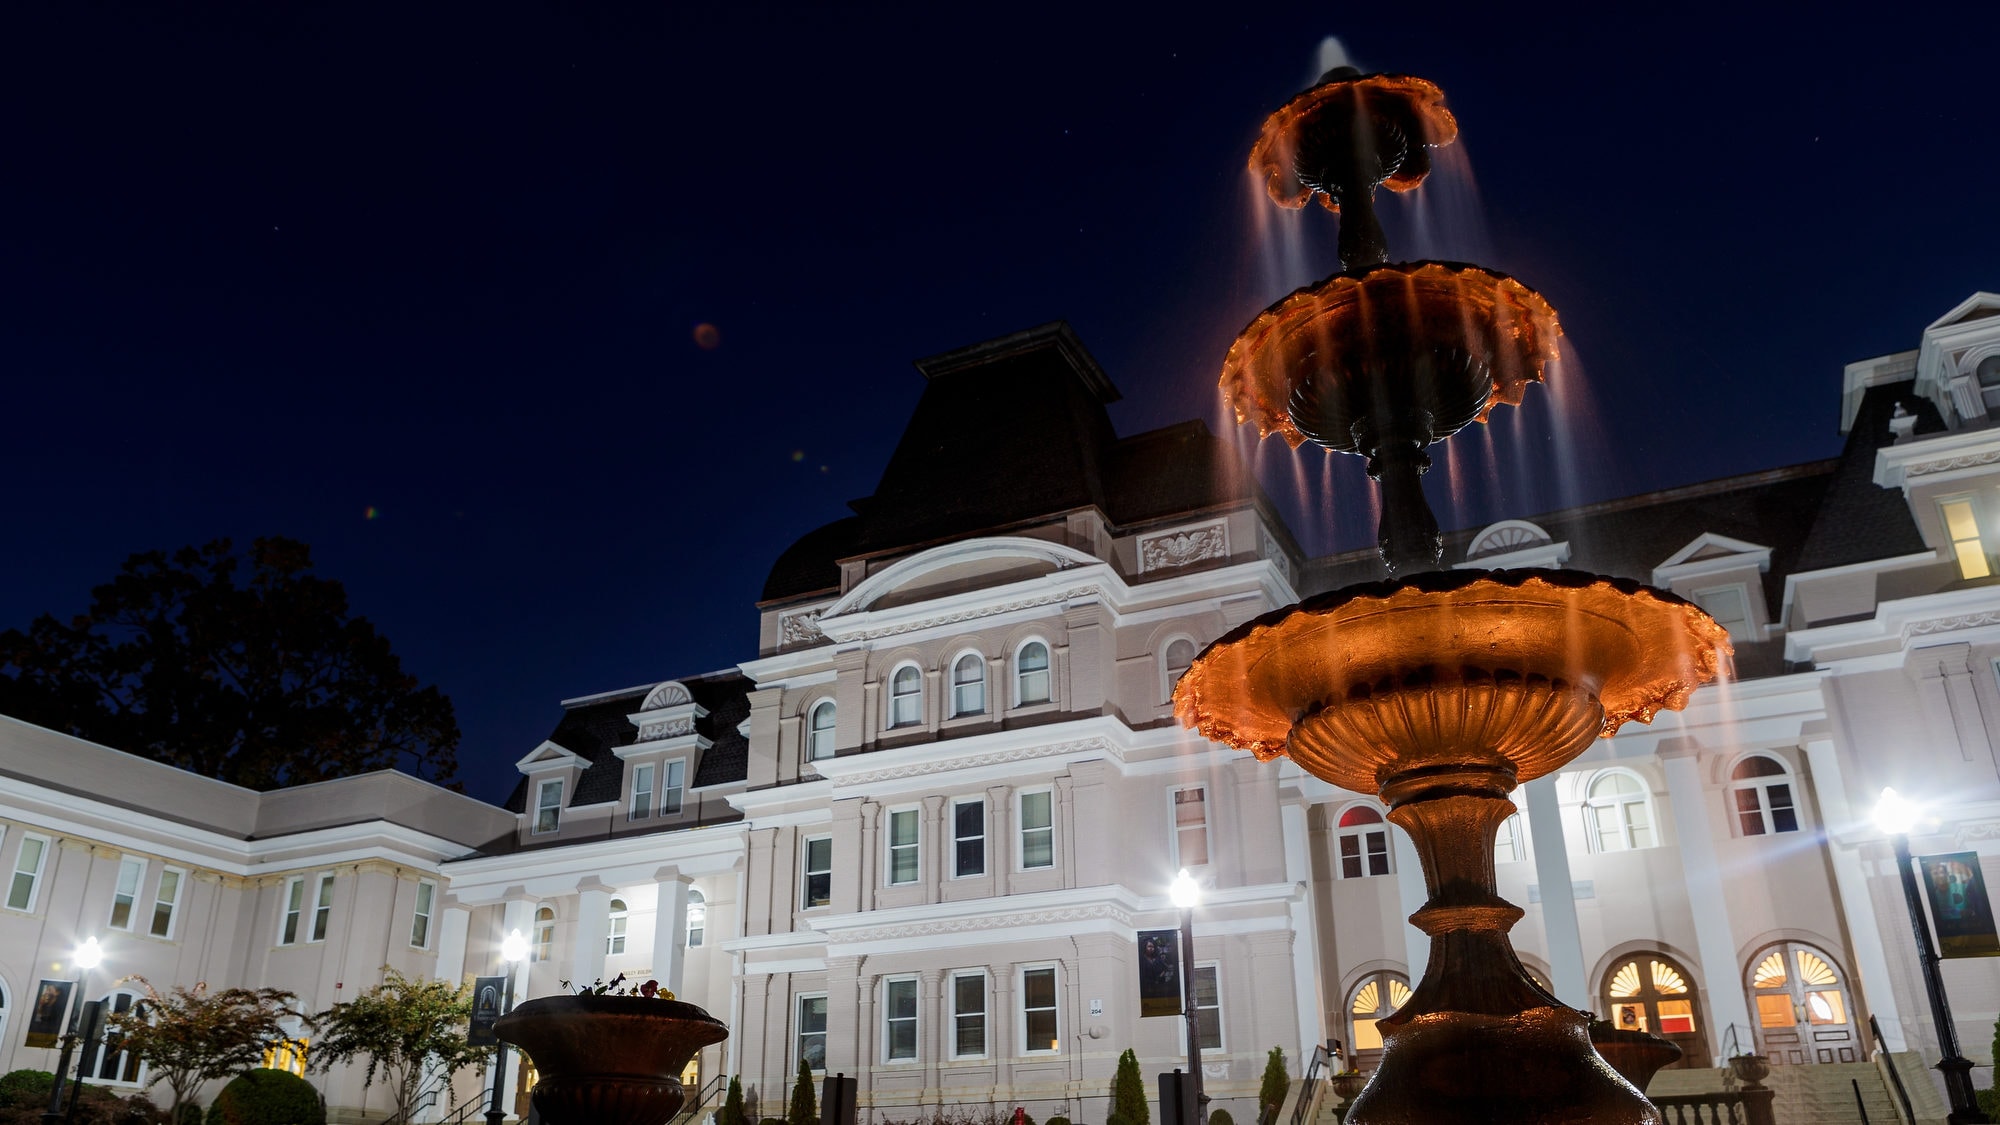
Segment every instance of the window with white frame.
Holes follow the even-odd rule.
[[[1789,771],[1779,760],[1767,755],[1758,754],[1745,757],[1731,771],[1731,797],[1741,833],[1745,836],[1799,831],[1799,823]]]
[[[1595,850],[1604,852],[1655,847],[1656,839],[1650,794],[1644,781],[1624,770],[1610,770],[1599,774],[1589,785],[1586,808]]]
[[[825,994],[810,994],[797,996],[797,1011],[795,1052],[797,1061],[803,1061],[812,1071],[824,1071],[827,1029],[827,998]]]
[[[833,757],[835,753],[835,736],[837,716],[836,703],[831,700],[823,700],[811,708],[808,719],[807,748],[807,760],[812,761],[823,760]]]
[[[1204,866],[1209,862],[1206,790],[1204,786],[1189,786],[1171,790],[1171,805],[1175,868]]]
[[[1020,865],[1023,870],[1043,869],[1054,867],[1052,800],[1052,791],[1041,790],[1020,793],[1018,800],[1018,815],[1020,846]]]
[[[1339,816],[1336,842],[1340,879],[1352,879],[1392,874],[1388,828],[1379,810],[1367,805],[1355,805]]]
[[[549,779],[541,782],[536,789],[537,794],[533,834],[554,833],[559,828],[562,810],[564,783],[562,779]]]
[[[886,977],[883,982],[883,1060],[890,1063],[915,1061],[918,1056],[918,980],[912,977]]]
[[[148,931],[151,936],[162,938],[172,938],[179,902],[187,874],[179,868],[166,867],[162,869],[157,889],[150,925]]]
[[[531,959],[535,962],[545,962],[552,959],[556,917],[553,907],[548,905],[540,905],[535,913],[534,939],[531,949]]]
[[[1754,639],[1754,629],[1750,621],[1750,610],[1747,587],[1740,583],[1694,591],[1693,600],[1735,639]]]
[[[914,665],[903,665],[894,671],[891,678],[890,691],[889,725],[893,727],[903,727],[916,725],[922,722],[922,672]]]
[[[1051,702],[1052,690],[1049,649],[1046,643],[1036,640],[1024,644],[1017,652],[1015,662],[1017,707]]]
[[[6,1033],[11,996],[4,980],[0,980],[0,1042],[6,1042]]]
[[[659,805],[662,815],[676,815],[682,811],[685,791],[685,775],[686,763],[683,758],[663,762],[663,782],[661,790]]]
[[[986,828],[985,803],[982,798],[956,800],[953,805],[953,877],[979,876],[986,874]]]
[[[38,898],[38,891],[49,845],[48,837],[24,833],[18,846],[6,903],[8,908],[21,911],[33,911]]]
[[[330,872],[319,875],[314,898],[310,936],[309,940],[313,942],[325,941],[330,928],[330,918],[333,905],[335,876]]]
[[[1940,512],[1952,550],[1953,556],[1964,579],[1987,577],[1992,573],[1991,559],[1985,549],[1973,499],[1967,495],[1939,500]]]
[[[829,905],[830,901],[833,841],[829,835],[804,839],[803,847],[800,906],[807,909]]]
[[[1172,693],[1179,680],[1190,667],[1195,655],[1195,646],[1193,640],[1186,638],[1177,638],[1169,643],[1163,653],[1162,662],[1165,693],[1163,699],[1171,700]]]
[[[952,676],[952,715],[959,716],[979,714],[985,712],[985,660],[980,654],[968,653],[958,658],[953,665]]]
[[[689,948],[697,948],[704,944],[706,912],[705,898],[699,890],[689,889],[686,911],[686,938],[685,945]]]
[[[305,881],[303,876],[292,876],[285,883],[281,900],[282,909],[278,945],[292,945],[298,940],[305,893]]]
[[[1524,861],[1528,856],[1528,842],[1524,834],[1521,814],[1515,813],[1502,822],[1496,833],[1496,846],[1495,857],[1496,863],[1510,863]]]
[[[1195,966],[1193,978],[1195,998],[1196,1023],[1199,1030],[1201,1049],[1205,1051],[1219,1051],[1223,1049],[1223,1043],[1219,981],[1219,966],[1215,964]]]
[[[950,1054],[953,1059],[980,1058],[987,1054],[987,976],[982,970],[954,972],[950,975],[949,994],[951,1028]]]
[[[138,1014],[143,1014],[144,1003],[141,997],[129,991],[121,990],[103,998],[106,1003],[107,1030],[102,1043],[86,1046],[80,1066],[80,1073],[99,1081],[123,1085],[141,1085],[146,1068],[137,1054],[123,1050],[123,1037],[110,1029],[109,1017],[138,1009]]]
[[[655,800],[656,765],[652,763],[642,763],[634,766],[629,819],[636,821],[652,817]]]
[[[417,883],[409,943],[413,948],[428,949],[435,903],[436,884],[428,880],[422,880]]]
[[[1054,1053],[1061,1049],[1058,1003],[1057,970],[1054,966],[1022,968],[1020,976],[1020,1000],[1021,1050],[1026,1054]]]
[[[126,856],[120,859],[118,875],[115,885],[111,911],[107,924],[110,928],[129,931],[133,928],[137,902],[146,869],[145,860],[136,857]]]
[[[626,952],[629,911],[626,900],[615,897],[608,902],[608,924],[606,940],[606,955],[621,955]]]
[[[892,885],[904,885],[916,883],[919,877],[919,808],[891,810],[888,815],[887,840],[887,884]]]

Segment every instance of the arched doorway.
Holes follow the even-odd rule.
[[[1751,958],[1748,986],[1751,1007],[1755,1014],[1758,1051],[1777,1064],[1856,1062],[1864,1060],[1849,991],[1835,961],[1823,951],[1802,943],[1786,942],[1767,947]]]
[[[1651,952],[1625,957],[1611,967],[1604,980],[1602,995],[1607,1017],[1615,1028],[1650,1032],[1682,1047],[1683,1057],[1671,1066],[1680,1068],[1709,1067],[1712,1062],[1697,989],[1690,974],[1679,963],[1661,953]]]
[[[1381,1055],[1384,1043],[1377,1024],[1405,1004],[1413,993],[1406,980],[1400,973],[1381,971],[1369,974],[1356,984],[1349,997],[1348,1016],[1347,1066],[1366,1072],[1372,1072]]]

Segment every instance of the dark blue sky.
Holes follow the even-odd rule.
[[[1308,81],[1320,38],[1339,34],[1364,66],[1433,77],[1459,116],[1485,219],[1451,224],[1431,247],[1510,270],[1550,297],[1585,363],[1592,411],[1572,410],[1584,438],[1558,463],[1539,398],[1494,435],[1497,463],[1531,470],[1468,493],[1473,521],[1832,455],[1843,363],[1915,345],[1920,328],[1977,288],[2000,289],[2000,175],[1992,5],[1870,6],[1866,20],[1721,8],[1515,5],[1213,5],[1200,9],[924,5],[837,15],[811,8],[696,17],[669,5],[280,5],[169,16],[162,5],[18,5],[0,11],[0,416],[11,470],[0,530],[0,626],[76,611],[131,551],[276,532],[304,539],[416,672],[457,701],[467,789],[494,799],[514,781],[509,765],[553,726],[560,698],[725,666],[755,654],[754,599],[782,546],[870,491],[922,385],[908,360],[1059,317],[1072,322],[1126,395],[1113,414],[1126,434],[1217,411],[1212,382],[1230,338],[1284,287],[1259,265],[1242,162],[1262,117]],[[1314,550],[1367,542],[1366,524],[1345,501],[1330,525],[1299,528]],[[1312,274],[1332,269],[1330,216],[1304,215]]]

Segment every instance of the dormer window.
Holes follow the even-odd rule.
[[[564,783],[560,778],[542,781],[537,788],[533,833],[537,834],[554,833],[559,827],[563,803]]]
[[[1740,584],[1697,590],[1692,599],[1720,625],[1724,627],[1732,638],[1737,640],[1754,639],[1754,630],[1750,621],[1747,590]]]
[[[1992,574],[1991,562],[1984,548],[1973,499],[1967,495],[1940,500],[1940,509],[1947,535],[1962,578],[1967,579],[1983,578]]]

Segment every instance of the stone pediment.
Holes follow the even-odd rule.
[[[589,765],[585,759],[550,740],[545,740],[516,763],[516,769],[524,773],[536,773],[567,768],[581,768]]]

